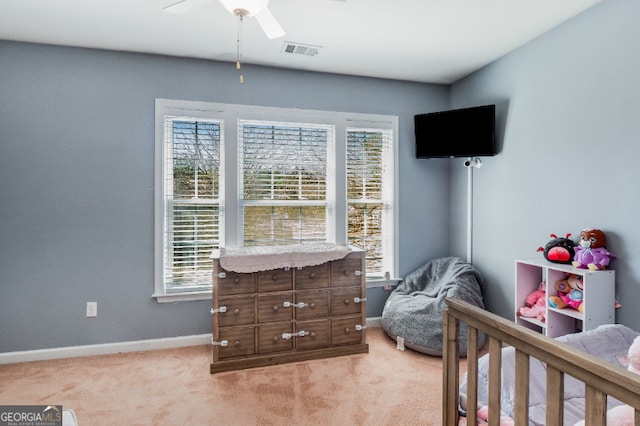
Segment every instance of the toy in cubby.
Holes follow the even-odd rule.
[[[561,309],[569,307],[577,310],[580,312],[584,312],[583,299],[583,276],[575,274],[567,274],[566,278],[555,283],[554,287],[557,292],[557,295],[548,297],[549,306]]]
[[[539,286],[538,289],[529,294],[525,299],[525,305],[518,310],[517,314],[520,316],[530,318],[534,318],[542,322],[545,322],[546,298],[546,282],[542,281]]]

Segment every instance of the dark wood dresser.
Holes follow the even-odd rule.
[[[366,287],[364,251],[352,251],[343,258],[319,265],[245,273],[226,271],[220,265],[220,259],[213,258],[213,284],[212,321],[213,325],[211,373],[368,352],[366,340]]]

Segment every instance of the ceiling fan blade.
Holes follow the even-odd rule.
[[[170,13],[179,14],[183,14],[195,9],[211,1],[212,0],[181,0],[174,3],[163,8],[163,10]]]
[[[273,39],[281,37],[285,35],[285,32],[269,9],[265,7],[256,14],[255,17],[261,27],[269,39]]]

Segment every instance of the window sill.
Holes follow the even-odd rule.
[[[205,300],[212,300],[212,291],[199,291],[197,292],[190,292],[169,294],[163,293],[156,293],[151,296],[156,299],[158,303],[170,303],[183,302]]]

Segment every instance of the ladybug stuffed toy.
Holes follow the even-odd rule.
[[[575,245],[574,241],[568,238],[572,235],[568,232],[565,237],[559,237],[554,234],[549,235],[553,238],[544,247],[540,247],[536,250],[539,252],[543,252],[544,258],[551,262],[567,264],[571,264],[574,259],[575,253],[574,249]]]

